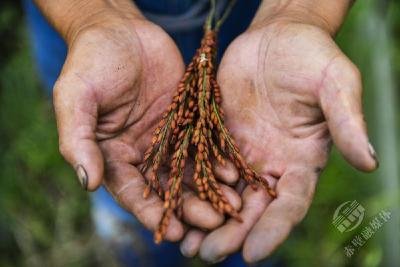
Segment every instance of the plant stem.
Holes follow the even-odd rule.
[[[236,4],[236,0],[231,0],[225,10],[223,14],[220,19],[216,22],[215,31],[218,31],[221,26],[227,18],[232,10],[234,5]]]
[[[216,1],[217,0],[210,0],[211,6],[210,12],[206,22],[206,28],[207,30],[211,30],[212,28],[212,24],[213,18],[215,18]]]
[[[221,130],[223,133],[227,141],[228,142],[231,149],[234,153],[237,153],[235,146],[232,144],[231,139],[227,132],[226,131],[225,127],[220,117],[220,115],[218,109],[216,105],[215,100],[216,99],[212,98],[212,102],[213,108],[217,118],[218,122],[220,126]]]

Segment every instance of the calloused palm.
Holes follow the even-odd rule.
[[[359,170],[370,171],[377,166],[372,148],[369,144],[361,108],[361,82],[358,70],[340,50],[329,35],[315,26],[297,23],[278,22],[262,27],[253,27],[236,39],[226,51],[221,64],[218,77],[221,87],[227,123],[243,154],[256,171],[276,187],[278,198],[272,199],[262,190],[255,191],[247,187],[242,195],[243,203],[241,214],[244,222],[240,223],[230,220],[226,224],[206,235],[197,232],[188,234],[182,245],[182,250],[192,256],[199,250],[202,258],[208,261],[215,262],[243,247],[243,256],[247,262],[256,262],[266,257],[281,243],[286,239],[292,229],[305,215],[311,203],[318,178],[327,161],[331,138],[348,161]]]
[[[94,190],[103,183],[116,200],[125,208],[132,213],[149,229],[155,230],[162,215],[163,203],[154,192],[146,199],[142,198],[145,185],[145,180],[136,167],[142,162],[143,154],[150,142],[152,132],[169,103],[184,70],[184,65],[180,54],[175,44],[161,28],[143,19],[133,19],[117,18],[111,22],[96,24],[82,30],[74,37],[69,49],[67,59],[55,87],[54,101],[60,140],[60,150],[68,162],[77,169],[84,186],[89,190]],[[215,227],[207,221],[208,215],[219,225],[223,218],[214,211],[210,205],[206,205],[189,193],[188,205],[185,209],[187,220],[198,226],[209,228]],[[170,240],[179,240],[183,235],[183,226],[176,218],[172,218],[166,237]],[[193,208],[201,212],[190,212]]]

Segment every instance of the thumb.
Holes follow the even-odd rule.
[[[374,171],[378,166],[378,161],[374,150],[368,139],[367,132],[362,110],[362,89],[360,72],[352,62],[344,56],[338,56],[329,64],[325,71],[321,86],[318,92],[321,107],[327,122],[330,133],[335,144],[346,160],[356,168],[363,171]]]
[[[59,78],[54,87],[54,104],[56,115],[59,138],[59,144],[60,152],[63,156],[74,168],[81,184],[84,189],[92,191],[97,189],[101,185],[104,171],[104,162],[102,153],[96,141],[96,136],[95,132],[97,124],[97,120],[98,106],[94,92],[81,78],[76,75],[67,78],[65,74]]]

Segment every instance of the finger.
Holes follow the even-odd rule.
[[[288,236],[293,227],[304,217],[311,203],[317,180],[317,173],[309,170],[304,167],[299,167],[288,172],[283,175],[278,182],[276,188],[277,194],[277,198],[271,202],[261,217],[250,232],[245,241],[243,248],[243,256],[246,262],[251,263],[257,262],[265,258],[281,244]]]
[[[199,250],[206,233],[200,230],[193,229],[188,231],[180,245],[180,249],[182,254],[186,257],[193,257],[197,254]],[[221,188],[228,200],[237,211],[241,208],[241,199],[237,193],[231,188],[221,184]],[[202,221],[206,218],[202,215],[198,215],[196,211],[201,210],[194,205],[186,200],[183,204],[190,208],[190,212],[193,216],[192,220],[186,218],[185,220],[193,225],[196,225],[201,228],[208,228],[203,225],[197,225],[196,222],[190,222],[193,220]],[[224,217],[214,210],[211,205],[207,201],[207,209],[212,208],[213,211],[219,219],[218,223],[214,223],[213,228],[209,227],[208,229],[213,229],[223,223]],[[200,201],[197,197],[197,201]],[[209,221],[208,217],[206,220]]]
[[[214,229],[223,223],[225,219],[224,215],[221,214],[213,208],[210,202],[201,200],[191,191],[184,192],[183,214],[183,218],[185,222],[193,226],[198,227],[202,229]],[[241,207],[241,199],[239,195],[230,187],[225,185],[221,185],[221,189],[231,205],[238,211]]]
[[[96,98],[83,82],[77,78],[62,77],[57,82],[54,89],[54,101],[59,137],[60,152],[69,163],[74,167],[83,188],[91,191],[97,189],[102,183],[104,165],[102,153],[96,141],[95,131],[97,123],[97,103]]]
[[[236,167],[234,165],[231,161],[227,160],[225,160],[225,164],[223,165],[215,159],[213,163],[213,168],[215,176],[220,180],[227,184],[231,185],[235,184],[238,180],[239,178],[239,174]]]
[[[202,242],[206,235],[206,233],[200,230],[192,229],[186,233],[186,234],[183,240],[180,245],[180,250],[183,256],[190,258],[196,256],[200,248]]]
[[[372,171],[378,167],[378,162],[373,148],[369,142],[362,110],[362,89],[360,73],[357,68],[347,58],[340,56],[333,60],[325,72],[325,78],[323,79],[319,93],[320,104],[328,124],[328,127],[335,144],[346,159],[351,164],[358,169],[365,171]]]
[[[243,193],[242,197],[243,203],[243,208],[240,215],[244,222],[241,223],[233,219],[229,219],[227,223],[209,234],[204,240],[200,248],[200,257],[204,260],[211,263],[215,263],[220,261],[228,255],[233,253],[240,249],[245,238],[252,227],[257,221],[271,200],[271,198],[265,191],[260,189],[255,192],[249,185]]]
[[[147,199],[143,198],[143,192],[146,186],[145,182],[143,177],[137,169],[129,163],[119,162],[109,162],[106,169],[105,182],[106,187],[108,190],[123,208],[134,215],[146,228],[154,232],[157,229],[163,213],[163,203],[156,193],[151,192]],[[172,216],[169,223],[165,239],[171,241],[179,241],[183,236],[184,231],[182,223],[174,216]]]

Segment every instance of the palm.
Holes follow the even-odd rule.
[[[147,227],[155,230],[163,212],[162,202],[155,193],[145,200],[142,196],[146,182],[136,167],[142,162],[144,153],[151,141],[151,135],[161,117],[162,112],[166,109],[170,101],[183,72],[184,65],[179,52],[172,40],[158,27],[147,21],[139,20],[132,23],[122,23],[110,28],[91,29],[78,34],[69,50],[68,57],[55,89],[55,104],[60,135],[61,150],[65,158],[74,166],[79,164],[85,166],[89,179],[88,189],[93,190],[103,182],[107,188],[121,205],[131,212]],[[192,225],[212,229],[223,222],[223,217],[213,209],[211,205],[199,200],[190,190],[184,192],[185,203],[183,208],[184,214],[183,219]],[[182,225],[173,218],[166,238],[172,240],[179,239],[183,233]],[[239,197],[235,194],[229,194],[236,204]]]
[[[150,141],[151,133],[169,102],[183,71],[183,62],[179,52],[172,40],[158,27],[144,20],[138,20],[131,24],[125,23],[106,29],[89,29],[79,34],[69,49],[69,53],[61,75],[56,85],[55,102],[61,139],[61,149],[65,157],[74,164],[84,164],[89,176],[89,188],[93,189],[100,183],[103,176],[102,170],[104,165],[104,183],[121,205],[136,215],[147,227],[155,228],[162,213],[162,203],[154,194],[145,202],[140,200],[144,187],[144,179],[135,167],[142,161],[142,156]],[[74,137],[80,142],[79,147],[83,156],[78,159],[72,157],[71,149],[76,149],[71,144]],[[74,113],[72,122],[68,119],[71,112]],[[88,146],[89,140],[96,140],[97,144],[91,142]],[[174,238],[182,234],[181,226],[179,232]],[[100,148],[101,153],[97,153],[98,144]]]
[[[252,262],[262,259],[270,253],[287,237],[294,225],[302,219],[310,206],[318,177],[325,165],[329,151],[331,136],[353,165],[367,171],[376,167],[368,151],[368,142],[361,114],[359,77],[356,69],[337,47],[329,35],[315,26],[292,23],[275,23],[264,27],[251,29],[235,40],[225,52],[218,74],[226,117],[226,122],[242,153],[255,170],[275,187],[278,194],[277,199],[271,199],[263,190],[253,191],[248,187],[242,194],[243,206],[241,213],[244,223],[229,222],[206,236],[200,248],[200,256],[207,260],[213,261],[237,250],[242,246],[245,259]],[[350,133],[359,137],[356,145],[350,138]]]
[[[117,60],[114,66],[107,65],[109,70],[114,70],[112,76],[105,73],[99,76],[108,77],[109,88],[115,86],[115,91],[107,90],[104,94],[105,102],[99,118],[96,132],[103,154],[106,159],[105,170],[105,184],[120,203],[135,214],[140,213],[148,213],[145,217],[141,214],[137,215],[147,225],[150,219],[155,220],[150,224],[154,225],[162,211],[161,206],[154,204],[159,201],[155,195],[150,198],[150,202],[140,206],[131,206],[130,201],[134,198],[141,197],[144,189],[143,179],[135,180],[131,178],[140,176],[136,166],[142,162],[143,154],[150,143],[151,134],[169,103],[176,86],[183,72],[183,64],[180,54],[171,39],[159,28],[147,23],[142,27],[136,27],[137,40],[126,51],[122,51],[116,55],[109,51],[104,52],[110,59],[104,59],[105,63],[119,56],[124,57]],[[158,213],[155,217],[155,211],[151,209],[151,205],[157,208]],[[118,65],[126,61],[126,65]]]
[[[223,92],[225,110],[227,114],[227,123],[237,141],[243,153],[260,174],[266,177],[279,177],[296,168],[305,168],[315,170],[321,170],[325,163],[328,150],[329,137],[326,124],[317,97],[319,87],[324,78],[324,72],[335,57],[336,47],[329,38],[319,38],[317,42],[313,41],[316,35],[324,35],[320,32],[309,26],[300,27],[296,24],[297,38],[293,36],[290,26],[282,26],[286,29],[263,31],[255,30],[247,33],[233,43],[225,54],[219,73],[219,78]]]
[[[85,33],[78,37],[71,49],[66,65],[69,69],[73,69],[74,73],[86,86],[86,96],[90,101],[82,104],[94,103],[98,104],[96,135],[104,148],[104,152],[114,154],[120,161],[122,156],[126,157],[124,161],[137,164],[141,158],[141,154],[148,144],[149,135],[156,122],[160,117],[163,110],[167,105],[183,71],[183,62],[175,45],[161,29],[151,23],[142,21],[137,23],[130,29],[119,28],[119,32],[111,32],[107,34],[95,32]],[[78,47],[75,52],[74,47]]]

